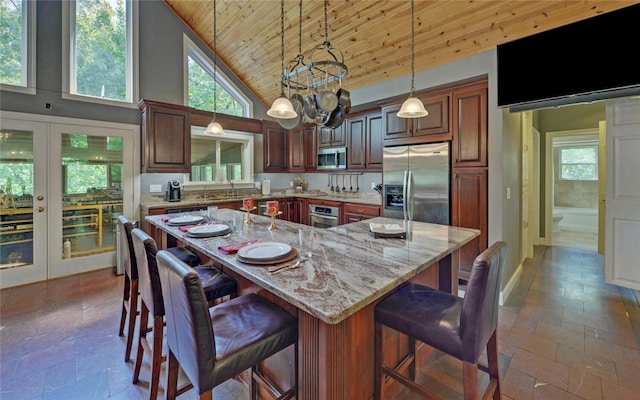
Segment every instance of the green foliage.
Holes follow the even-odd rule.
[[[214,112],[214,82],[213,77],[196,62],[189,57],[188,60],[188,80],[189,106],[201,110]],[[229,115],[242,116],[242,107],[232,96],[219,85],[217,85],[216,91],[216,103],[215,111]]]
[[[561,170],[561,179],[568,180],[597,180],[598,176],[597,171],[597,159],[598,155],[596,146],[582,146],[584,147],[563,148],[560,150]]]
[[[33,173],[33,166],[32,162],[18,162],[8,163],[3,161],[0,165],[0,189],[6,192],[10,192],[14,195],[19,196],[25,194],[34,194],[33,182],[34,178]]]
[[[25,44],[22,41],[22,30],[23,26],[22,15],[22,2],[19,0],[0,0],[0,82],[13,85],[19,85],[23,84],[22,68],[22,49]]]
[[[99,0],[76,0],[76,61],[76,89],[79,94],[101,97],[104,87],[104,98],[126,101],[126,13],[124,0],[113,1]],[[115,10],[111,6],[115,4]]]

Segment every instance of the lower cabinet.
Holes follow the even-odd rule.
[[[342,210],[342,220],[343,224],[346,224],[380,216],[380,206],[370,205],[366,205],[355,203],[344,203]]]
[[[452,206],[451,225],[453,226],[480,229],[481,235],[460,249],[459,266],[459,278],[465,280],[469,279],[473,262],[476,256],[486,249],[488,238],[487,231],[488,225],[487,198],[488,172],[487,168],[459,168],[452,171]]]

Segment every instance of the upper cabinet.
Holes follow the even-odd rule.
[[[382,171],[383,140],[382,123],[382,117],[380,112],[376,112],[369,114],[356,116],[348,118],[345,122],[347,133],[347,169],[353,170]]]
[[[264,167],[264,172],[288,172],[288,134],[287,130],[283,128],[276,122],[264,120],[263,123],[263,145]]]
[[[452,153],[452,167],[487,167],[487,85],[485,83],[468,88],[462,89],[453,93],[453,113],[454,117],[452,122],[453,128]]]
[[[440,141],[451,140],[450,122],[449,118],[450,104],[450,93],[428,93],[416,96],[422,100],[425,107],[428,112],[427,116],[420,118],[399,118],[396,114],[400,110],[403,99],[400,101],[382,104],[382,116],[384,140],[385,145],[408,144],[423,143],[429,141]]]
[[[142,114],[141,145],[141,171],[145,173],[162,173],[171,172],[186,173],[190,172],[190,133],[191,125],[189,109],[182,106],[173,105],[144,100],[138,104]]]
[[[342,147],[346,145],[345,123],[336,128],[330,128],[322,126],[317,126],[317,148]]]

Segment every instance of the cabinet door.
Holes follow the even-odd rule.
[[[332,129],[332,147],[338,147],[345,146],[346,144],[346,128],[344,122],[343,124],[336,128]]]
[[[263,125],[264,172],[287,172],[287,131],[275,123],[265,121]]]
[[[366,142],[366,166],[368,171],[382,171],[383,155],[383,138],[382,115],[379,113],[375,113],[367,116],[367,124],[366,131],[367,129]]]
[[[397,117],[396,113],[400,110],[401,104],[390,104],[382,107],[381,112],[382,112],[383,136],[384,140],[407,138],[412,135],[412,123],[411,119],[401,118]]]
[[[453,122],[452,161],[453,167],[487,167],[487,89],[486,84],[478,87],[460,90],[453,93]]]
[[[367,147],[366,140],[366,116],[360,116],[347,119],[346,123],[347,127],[347,168],[351,170],[364,169],[366,168],[366,151]]]
[[[449,103],[450,97],[449,94],[434,96],[426,96],[420,97],[429,115],[413,120],[413,135],[418,136],[444,134],[449,133]]]
[[[305,131],[303,127],[301,127],[288,131],[288,143],[289,153],[288,168],[289,172],[305,172],[305,163],[304,159],[305,151],[304,147],[305,139],[304,141]]]
[[[304,161],[305,171],[310,172],[316,171],[317,167],[317,151],[316,134],[316,130],[315,126],[304,126],[304,137],[303,141],[304,145]]]
[[[461,279],[469,279],[472,264],[476,256],[487,248],[487,168],[465,168],[463,169],[453,169],[452,174],[452,206],[451,225],[461,227],[480,229],[481,235],[461,248],[459,260],[459,275]]]
[[[190,172],[190,113],[184,109],[144,104],[142,110],[142,135],[141,148],[142,172],[181,172],[186,173]]]
[[[328,128],[323,126],[319,126],[317,133],[318,137],[317,140],[318,148],[341,147],[346,145],[346,140],[345,125],[344,123],[337,128]]]

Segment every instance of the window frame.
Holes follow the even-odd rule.
[[[35,1],[21,0],[22,6],[23,23],[22,28],[22,39],[24,44],[21,57],[22,81],[20,85],[15,85],[7,83],[0,83],[0,90],[36,95],[36,38],[37,28],[36,24],[37,18],[37,9]]]
[[[125,0],[126,10],[126,29],[127,33],[126,48],[127,57],[126,66],[126,86],[127,95],[124,101],[81,94],[75,92],[75,62],[71,61],[75,58],[75,47],[71,45],[75,40],[75,0],[62,1],[62,98],[65,99],[131,108],[137,108],[137,100],[139,96],[139,32],[138,23],[139,19],[138,0]]]
[[[213,78],[214,67],[213,62],[210,57],[205,54],[200,47],[195,44],[186,34],[183,34],[183,70],[184,74],[183,79],[184,85],[183,104],[189,107],[189,73],[188,58],[190,57]],[[220,68],[220,59],[217,60],[216,79],[217,85],[227,92],[240,104],[243,110],[242,117],[253,118],[253,103],[233,82]]]
[[[599,164],[598,155],[599,149],[597,143],[585,142],[577,142],[573,144],[564,144],[558,146],[558,179],[562,181],[572,181],[591,182],[598,181],[598,162]],[[591,163],[569,163],[563,162],[563,158],[562,154],[563,150],[579,149],[583,149],[588,148],[594,150],[595,161]],[[563,176],[563,165],[592,165],[594,170],[594,174],[592,179],[570,179]]]

